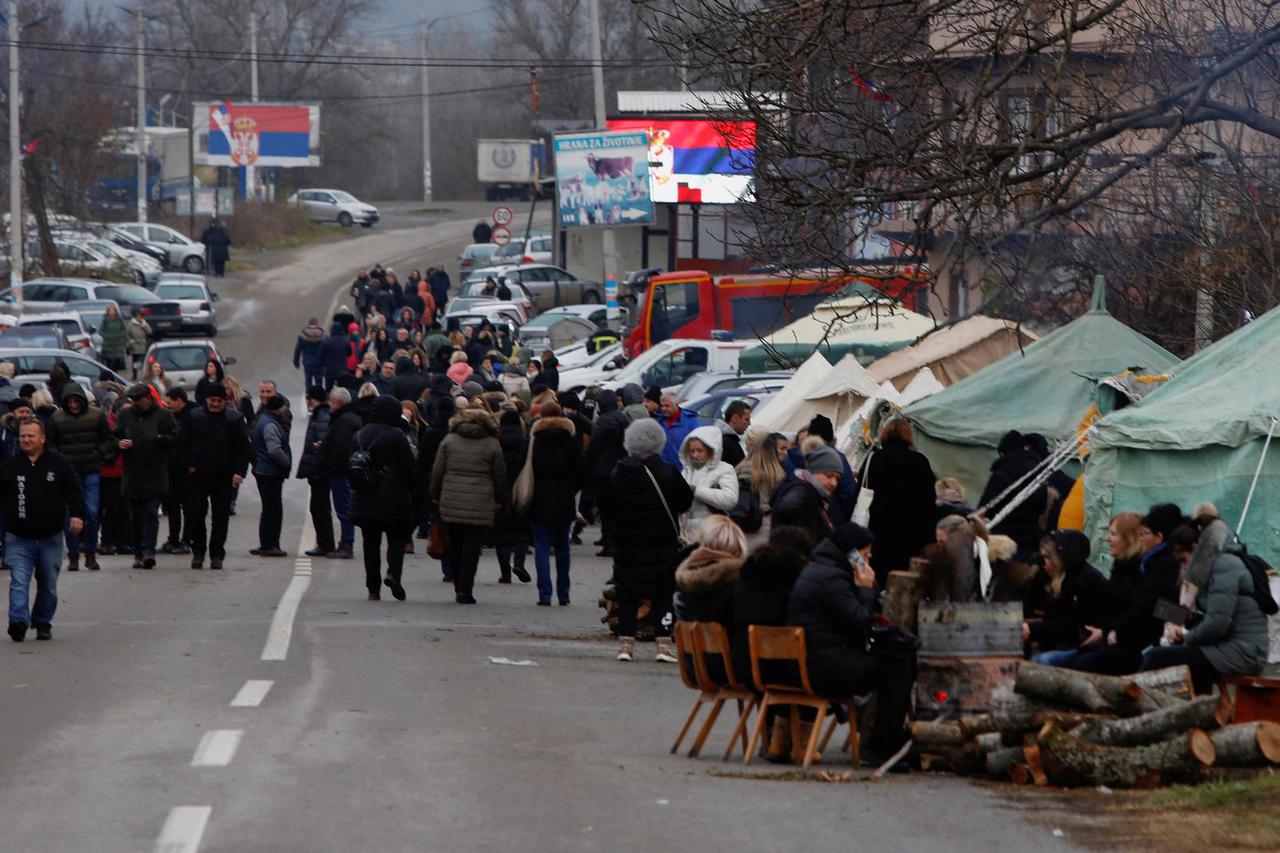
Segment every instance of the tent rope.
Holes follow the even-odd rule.
[[[1054,460],[1054,464],[1044,466],[1031,482],[1012,498],[988,524],[989,529],[993,529],[1001,523],[1014,510],[1028,499],[1040,488],[1046,484],[1053,474],[1069,461],[1072,452],[1086,441],[1089,430],[1077,435],[1074,441],[1066,443],[1060,450],[1064,449],[1069,452],[1054,455],[1048,458]]]
[[[1278,423],[1280,419],[1273,415],[1270,420],[1270,425],[1254,475],[1236,529],[1237,539],[1241,536],[1246,518],[1247,518],[1268,451]]]
[[[975,511],[975,515],[983,516],[993,506],[997,505],[1006,498],[1022,487],[1029,479],[1039,476],[1046,467],[1053,465],[1050,474],[1062,467],[1070,456],[1080,446],[1082,433],[1077,433],[1074,439],[1064,441],[1058,445],[1052,453],[1039,462],[992,499]]]

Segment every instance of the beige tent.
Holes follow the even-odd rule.
[[[821,352],[814,352],[797,370],[781,391],[764,402],[751,414],[752,426],[774,432],[790,433],[806,426],[813,415],[801,418],[796,415],[797,410],[805,410],[806,396],[827,378],[833,369]]]
[[[1037,335],[1012,322],[980,315],[974,315],[926,336],[916,344],[889,354],[873,363],[867,370],[875,382],[890,381],[901,391],[923,368],[929,368],[935,379],[945,386],[949,386],[1036,340]]]

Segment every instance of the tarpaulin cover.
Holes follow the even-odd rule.
[[[743,352],[739,364],[743,371],[759,371],[777,368],[771,353],[776,352],[794,362],[803,360],[816,350],[822,352],[831,363],[851,353],[861,364],[868,364],[885,355],[907,346],[936,326],[932,320],[889,300],[873,300],[858,295],[837,297],[819,304],[814,311],[763,339],[762,345]]]
[[[1038,339],[1033,332],[1010,321],[979,315],[973,315],[933,333],[913,345],[885,356],[867,368],[876,381],[890,380],[900,390],[926,367],[943,386],[950,386]]]

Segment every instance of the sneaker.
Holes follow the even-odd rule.
[[[194,570],[198,570],[203,569],[203,557],[196,555],[192,557],[190,568]],[[135,567],[140,567],[139,563],[135,563]]]
[[[170,553],[177,555],[185,555],[191,553],[191,550],[189,546],[183,543],[179,543],[175,545]]]
[[[144,569],[144,560],[140,557],[135,557],[132,566],[133,569]]]
[[[74,572],[79,570],[79,554],[70,554],[68,557],[68,565],[67,570],[69,571]]]
[[[167,554],[173,554],[178,543],[170,541],[166,541],[158,549],[160,553]]]
[[[619,649],[615,660],[629,662],[634,660],[635,642],[634,638],[626,637],[619,637]]]
[[[512,571],[516,578],[520,580],[521,583],[530,583],[532,579],[528,571],[522,567],[514,567]]]
[[[156,560],[154,556],[149,556],[143,559],[143,568],[149,570],[155,568],[156,564]]]
[[[52,639],[51,625],[36,625],[36,638],[40,641],[47,641]]]
[[[99,571],[100,567],[95,554],[91,553],[85,553],[85,568],[90,571]]]
[[[402,585],[389,577],[384,580],[384,584],[390,589],[394,598],[399,601],[403,601],[407,598],[406,593]]]
[[[10,621],[8,627],[8,634],[14,642],[23,642],[28,628],[27,623],[20,621]]]
[[[654,660],[658,662],[673,663],[678,663],[678,659],[675,649],[669,639],[657,639],[657,649]]]
[[[210,562],[210,570],[223,570],[223,558],[212,558]]]
[[[276,558],[287,557],[289,553],[278,547],[272,547],[274,548],[259,549],[257,552],[258,557]]]
[[[315,548],[311,549],[304,552],[305,556],[312,557],[327,557],[333,550],[319,547]]]

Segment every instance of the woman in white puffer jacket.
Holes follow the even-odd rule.
[[[683,477],[693,492],[694,499],[691,508],[681,519],[682,536],[686,542],[698,542],[703,519],[714,513],[726,514],[737,504],[739,490],[738,481],[734,467],[721,460],[723,441],[720,429],[714,425],[697,427],[686,436],[679,451]]]

